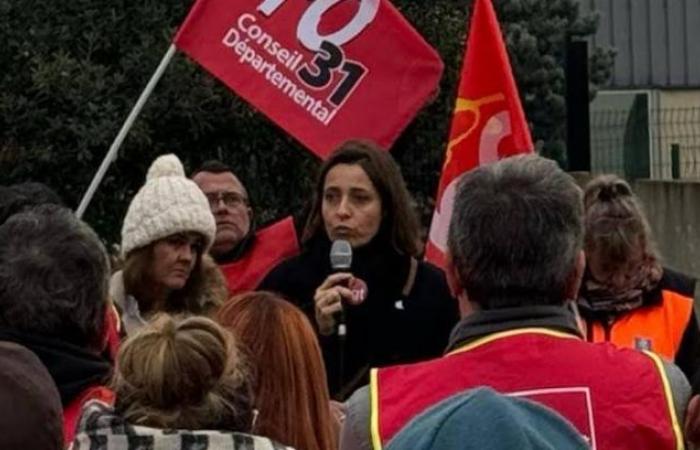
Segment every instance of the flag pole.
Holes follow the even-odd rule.
[[[116,159],[118,151],[136,119],[144,106],[174,55],[176,51],[175,45],[171,44],[159,64],[128,116],[118,134],[114,140],[92,181],[84,195],[76,211],[76,217],[81,218],[85,212],[94,194],[102,180],[110,164]]]

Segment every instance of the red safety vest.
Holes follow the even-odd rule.
[[[113,391],[106,387],[102,386],[93,386],[86,389],[80,394],[70,403],[64,407],[63,413],[64,425],[64,442],[67,447],[72,442],[75,436],[75,432],[81,416],[83,404],[90,400],[96,399],[110,405],[114,403],[115,399],[115,395]]]
[[[416,364],[376,369],[371,372],[371,432],[374,449],[381,449],[409,421],[430,407],[455,394],[473,387],[487,385],[502,393],[526,397],[550,407],[568,419],[597,450],[650,450],[683,449],[684,443],[680,425],[676,416],[669,384],[660,358],[654,354],[616,348],[610,344],[589,344],[572,335],[543,328],[523,328],[492,334],[470,343],[441,358]]]
[[[234,262],[221,265],[220,268],[226,279],[230,295],[246,291],[254,290],[270,270],[283,260],[299,253],[298,241],[292,217],[288,217],[257,232],[251,247],[242,258]]]

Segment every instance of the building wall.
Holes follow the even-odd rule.
[[[700,182],[684,181],[669,181],[637,180],[633,185],[634,190],[643,202],[660,251],[666,264],[671,267],[696,277],[700,279]]]
[[[582,12],[597,11],[600,16],[600,26],[592,41],[595,46],[611,46],[617,50],[613,77],[609,85],[610,88],[677,88],[700,87],[700,14],[700,1],[696,0],[578,0]]]

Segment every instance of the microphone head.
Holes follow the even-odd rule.
[[[349,242],[345,240],[336,240],[333,241],[330,253],[330,262],[333,270],[349,270],[352,263],[352,248]]]

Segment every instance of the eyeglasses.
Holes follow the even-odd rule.
[[[209,193],[205,193],[207,199],[209,203],[211,208],[217,207],[222,200],[224,205],[228,207],[236,207],[245,205],[249,204],[247,198],[242,195],[235,192],[213,192]]]

